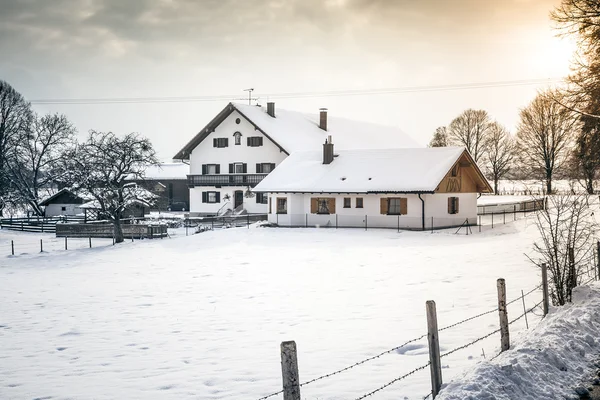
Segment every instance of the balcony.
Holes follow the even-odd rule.
[[[187,181],[188,185],[191,189],[196,186],[247,186],[254,187],[265,178],[268,174],[233,174],[211,175],[187,175]]]

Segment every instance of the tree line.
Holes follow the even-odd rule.
[[[465,147],[494,183],[494,190],[498,195],[498,181],[505,177],[521,179],[538,179],[544,181],[546,193],[553,193],[553,179],[565,178],[578,180],[589,194],[594,194],[594,183],[600,176],[600,5],[598,0],[563,0],[560,5],[551,12],[551,18],[555,23],[560,35],[577,37],[578,48],[572,67],[573,72],[566,80],[564,87],[540,91],[534,99],[520,111],[518,126],[514,135],[492,118],[486,111],[470,109],[464,111],[447,126],[437,128],[429,145],[433,147],[456,145]]]
[[[111,132],[90,131],[86,140],[78,142],[76,129],[64,114],[51,114],[39,115],[33,111],[29,102],[7,82],[0,80],[0,218],[8,206],[29,210],[39,216],[43,216],[42,202],[50,192],[66,187],[73,193],[92,201],[99,214],[112,222],[115,228],[115,239],[117,243],[123,241],[121,223],[125,210],[136,200],[148,201],[149,193],[130,182],[143,179],[145,169],[150,165],[159,164],[151,141],[134,132],[120,137]]]

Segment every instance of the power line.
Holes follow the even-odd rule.
[[[423,92],[435,92],[504,87],[527,86],[562,82],[562,78],[547,78],[545,79],[532,79],[482,82],[444,85],[416,86],[370,89],[353,89],[326,91],[291,92],[275,93],[266,93],[261,95],[270,99],[285,99],[319,97],[338,97],[395,94]],[[57,104],[79,104],[83,105],[96,104],[129,104],[152,103],[185,102],[221,101],[246,100],[237,95],[230,95],[190,96],[176,97],[134,97],[112,98],[75,98],[37,99],[31,100],[32,104],[46,105]]]

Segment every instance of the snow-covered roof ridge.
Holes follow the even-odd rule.
[[[323,164],[323,151],[305,151],[293,153],[254,188],[255,192],[287,192],[308,193],[312,192],[337,193],[374,193],[379,192],[432,193],[463,154],[469,154],[464,147],[441,147],[437,148],[404,148],[382,149],[336,150],[333,162],[329,164]]]
[[[332,135],[339,149],[420,147],[418,143],[399,128],[361,121],[347,119],[334,116],[329,112],[327,118],[327,132],[319,127],[319,113],[311,114],[275,108],[275,117],[271,117],[267,112],[267,108],[263,106],[234,103],[229,103],[226,107],[180,150],[173,158],[178,160],[189,159],[189,155],[193,149],[209,135],[219,124],[233,112],[237,111],[283,150],[289,155],[293,152],[314,149],[321,145],[328,135]]]
[[[189,165],[184,163],[178,162],[172,163],[163,163],[146,167],[144,174],[144,179],[149,180],[166,180],[187,179],[187,175],[189,174]]]

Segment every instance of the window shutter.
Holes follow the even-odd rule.
[[[202,164],[202,174],[205,175],[207,174],[207,166],[206,164]]]
[[[228,138],[224,138],[224,143],[223,147],[228,147]]]
[[[243,163],[243,171],[241,172],[246,173],[247,173],[247,163]]]
[[[247,146],[251,146],[251,137],[247,137]]]
[[[318,211],[318,199],[316,198],[311,198],[311,213],[316,214]]]
[[[459,213],[459,198],[457,197],[455,197],[455,205],[454,209],[455,213]]]
[[[220,192],[215,192],[216,203],[220,203]]]
[[[260,163],[256,163],[256,173],[262,173],[261,166],[261,164]]]
[[[215,170],[216,174],[220,174],[220,164],[216,164],[216,166]]]
[[[218,147],[218,142],[217,138],[213,138],[213,147]]]
[[[407,198],[400,198],[400,214],[402,215],[406,215],[407,213]]]
[[[272,212],[272,208],[271,204],[272,200],[270,197],[268,200],[268,213],[271,214]]]
[[[263,144],[263,138],[261,135],[258,139],[258,146],[262,146]]]
[[[271,163],[271,173],[275,168],[276,164],[275,163]]]
[[[336,199],[334,198],[330,198],[328,199],[327,200],[328,209],[331,215],[336,213]]]
[[[388,212],[388,199],[386,198],[381,198],[380,201],[380,214],[387,214]]]
[[[207,203],[207,192],[202,192],[202,203]]]
[[[235,164],[231,163],[229,165],[229,172],[231,175],[234,171],[234,165]]]

